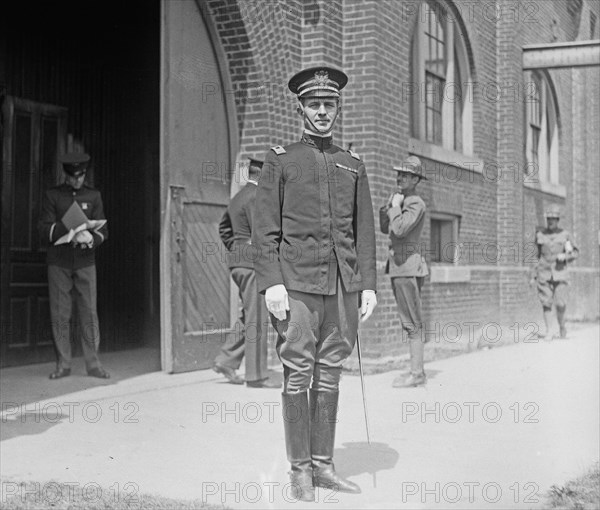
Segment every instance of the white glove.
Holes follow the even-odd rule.
[[[363,290],[361,294],[361,322],[365,322],[371,315],[373,311],[377,304],[377,300],[375,291],[371,290]]]
[[[391,202],[391,206],[394,207],[401,207],[403,203],[404,199],[404,195],[398,192],[393,195]]]
[[[283,284],[278,284],[268,288],[265,293],[265,301],[267,310],[279,320],[286,320],[286,311],[290,310],[287,290]]]
[[[94,240],[92,235],[91,234],[88,230],[84,230],[80,232],[79,232],[75,235],[74,242],[77,244],[82,245],[82,247],[86,246],[90,249],[93,244]]]

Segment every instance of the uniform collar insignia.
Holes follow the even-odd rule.
[[[331,147],[332,143],[332,136],[322,137],[311,135],[307,133],[303,133],[301,141],[306,144],[320,149],[321,150]]]

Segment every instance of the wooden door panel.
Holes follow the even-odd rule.
[[[209,31],[197,2],[174,2],[163,0],[163,140],[162,183],[163,201],[168,219],[163,223],[168,229],[165,236],[170,242],[163,252],[162,266],[169,276],[162,275],[166,295],[163,319],[167,334],[163,346],[165,371],[176,372],[209,368],[228,335],[233,333],[236,315],[232,313],[231,279],[224,260],[220,255],[222,247],[218,232],[218,224],[230,197],[232,160],[231,133],[227,100],[221,93],[228,88],[223,85],[220,66]]]
[[[32,158],[33,125],[31,112],[16,112],[14,122],[14,151],[12,196],[11,247],[12,252],[21,250],[26,251],[31,250],[31,210]]]
[[[183,274],[185,332],[197,332],[207,328],[216,329],[225,329],[230,327],[229,299],[230,301],[229,272],[223,256],[222,243],[218,234],[218,226],[225,209],[223,205],[211,205],[193,202],[184,202],[184,235],[186,246],[182,262]]]
[[[40,241],[37,228],[43,194],[46,188],[56,184],[59,173],[58,152],[64,148],[67,109],[9,97],[3,110],[4,126],[3,139],[4,153],[2,187],[3,215],[2,224],[8,226],[8,232],[2,232],[2,242],[8,244],[8,249],[3,245],[1,294],[7,297],[7,304],[2,306],[2,322],[7,325],[4,329],[1,341],[2,366],[53,360],[55,356],[51,331],[48,298],[46,251]]]

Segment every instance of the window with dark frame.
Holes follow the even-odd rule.
[[[469,69],[469,60],[463,39],[463,33],[449,11],[450,7],[437,0],[425,0],[420,4],[417,25],[411,42],[410,63],[410,82],[415,89],[410,95],[411,136],[423,141],[454,151],[472,154],[472,113],[465,100],[465,96],[469,97],[472,85]]]
[[[458,250],[458,235],[459,217],[454,215],[437,213],[431,213],[430,224],[430,249],[431,263],[448,264],[454,264],[457,262]]]
[[[532,78],[531,87],[528,104],[528,113],[530,134],[531,138],[529,158],[529,162],[536,166],[539,164],[539,145],[542,122],[541,99],[541,85],[539,77],[534,74]]]
[[[446,45],[444,28],[439,19],[439,6],[426,3],[425,10],[427,18],[427,28],[425,29],[426,45],[424,58],[425,62],[426,96],[425,106],[426,110],[425,123],[426,138],[430,143],[442,144],[442,107],[443,93],[446,83],[446,59],[445,55]]]
[[[526,94],[525,98],[526,104],[526,119],[525,123],[526,135],[525,145],[527,164],[525,168],[526,175],[540,182],[559,183],[559,147],[560,143],[559,136],[559,114],[552,90],[550,78],[544,74],[537,71],[525,73]]]

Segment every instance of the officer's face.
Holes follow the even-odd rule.
[[[551,217],[547,217],[546,219],[547,223],[547,227],[549,230],[553,230],[557,228],[558,228],[559,218]]]
[[[338,98],[334,96],[310,96],[302,99],[297,111],[303,117],[304,123],[304,127],[312,131],[322,134],[328,133],[332,130],[340,110]]]
[[[413,174],[405,172],[398,172],[397,179],[397,186],[403,193],[410,192],[414,190],[419,181],[419,177]]]
[[[84,182],[85,178],[85,171],[83,174],[76,176],[72,176],[68,174],[66,174],[66,183],[70,186],[75,189],[80,189],[82,186]]]

